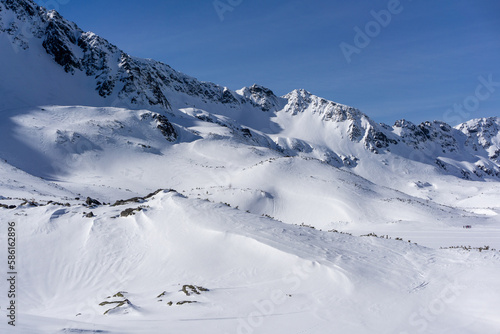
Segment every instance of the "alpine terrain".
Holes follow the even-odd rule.
[[[0,242],[0,328],[2,333],[393,333],[500,333],[500,117],[474,119],[454,127],[436,120],[417,124],[401,119],[390,125],[376,123],[358,109],[324,99],[300,88],[280,97],[258,84],[235,91],[185,75],[160,62],[133,57],[101,37],[28,0],[0,0]]]

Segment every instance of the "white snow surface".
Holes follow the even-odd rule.
[[[19,303],[18,333],[90,332],[131,333],[197,332],[210,333],[290,333],[312,332],[316,333],[427,332],[494,333],[499,327],[497,301],[500,296],[498,287],[499,257],[497,252],[475,252],[432,249],[406,242],[369,237],[359,237],[286,224],[207,201],[187,198],[177,192],[161,192],[139,205],[144,209],[130,217],[118,217],[122,209],[139,207],[138,203],[92,209],[97,218],[84,218],[89,209],[79,205],[64,207],[52,205],[33,208],[20,208],[3,215],[4,219],[17,222],[19,245]],[[210,290],[187,296],[180,291],[184,285],[194,285]],[[100,304],[108,301],[122,301],[130,302],[103,315],[117,304]],[[197,303],[176,305],[184,300]],[[119,293],[124,297],[111,297]]]
[[[277,98],[269,89],[256,85],[234,92],[214,84],[201,82],[151,60],[129,57],[113,46],[105,47],[110,77],[126,74],[124,60],[173,81],[158,88],[168,101],[168,109],[155,105],[149,86],[135,80],[136,90],[102,96],[96,93],[96,78],[78,70],[66,72],[42,47],[42,33],[47,23],[38,17],[23,21],[6,8],[6,3],[33,3],[1,0],[0,5],[0,29],[31,24],[35,35],[0,33],[0,246],[2,262],[7,263],[7,222],[15,222],[17,234],[17,327],[7,325],[7,266],[0,267],[0,332],[10,333],[500,333],[500,325],[500,214],[500,118],[475,119],[453,128],[441,122],[427,122],[417,126],[401,119],[393,126],[377,124],[359,110],[320,98],[302,89]],[[107,42],[94,34],[75,31],[96,49]],[[63,21],[54,11],[40,16]],[[82,57],[83,51],[71,43],[75,55]],[[87,196],[102,204],[86,205]],[[135,197],[132,201],[111,204]]]

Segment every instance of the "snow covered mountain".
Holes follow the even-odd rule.
[[[73,23],[66,20],[54,11],[47,12],[30,1],[4,1],[2,5],[1,30],[13,48],[4,45],[3,49],[13,52],[12,57],[16,59],[17,53],[31,49],[39,58],[41,53],[63,69],[66,75],[59,73],[64,79],[57,77],[56,81],[74,82],[76,87],[69,93],[47,84],[47,80],[29,80],[33,86],[29,90],[36,91],[38,98],[29,102],[36,105],[58,103],[62,100],[67,104],[85,104],[92,92],[88,89],[82,91],[79,86],[81,76],[86,77],[86,84],[94,87],[93,105],[122,106],[137,108],[156,108],[166,111],[177,109],[181,103],[203,106],[212,111],[216,108],[217,112],[258,130],[269,130],[270,117],[255,114],[260,112],[287,113],[292,115],[313,114],[325,121],[332,121],[340,138],[334,138],[342,142],[344,137],[355,143],[362,143],[370,152],[392,151],[404,157],[436,166],[443,173],[470,179],[500,176],[498,164],[498,127],[490,126],[498,123],[498,119],[477,120],[475,124],[459,125],[460,131],[440,122],[428,122],[416,125],[403,120],[397,121],[393,127],[375,123],[358,110],[319,98],[303,90],[296,90],[281,98],[276,97],[271,90],[257,85],[235,92],[211,83],[200,82],[174,70],[168,66],[159,62],[131,57],[104,39],[89,32],[85,33]],[[307,138],[311,151],[321,150],[320,146],[329,149],[324,153],[329,157],[335,157],[336,164],[342,160],[350,164],[357,158],[352,149],[341,150],[330,143],[315,142],[302,133],[293,133],[299,142]],[[264,125],[240,118],[242,111],[251,115],[245,118],[267,118]],[[18,101],[26,98],[25,94],[5,99]],[[7,77],[3,84],[11,86],[16,79]],[[28,78],[21,72],[12,74],[17,77]],[[35,72],[36,78],[47,78],[47,76]],[[296,117],[292,122],[299,123],[303,117]],[[26,89],[13,89],[22,94]],[[469,132],[469,127],[477,129]],[[284,139],[278,138],[277,143]]]
[[[74,23],[66,20],[54,11],[47,11],[29,1],[3,1],[0,6],[0,30],[3,34],[3,49],[10,64],[19,63],[18,68],[26,67],[26,59],[14,60],[21,53],[50,61],[60,66],[57,81],[75,86],[71,93],[47,83],[49,77],[37,72],[26,75],[22,70],[12,72],[12,77],[7,73],[3,85],[11,86],[21,77],[34,85],[28,89],[37,92],[37,98],[28,102],[32,105],[61,104],[61,99],[69,105],[88,104],[88,95],[93,95],[91,106],[125,106],[129,108],[151,108],[165,112],[187,106],[197,106],[230,118],[244,126],[249,126],[268,134],[275,134],[270,128],[271,118],[284,114],[296,116],[290,122],[299,123],[312,114],[324,121],[335,123],[324,127],[339,136],[334,141],[343,141],[348,138],[352,143],[360,143],[373,154],[389,151],[407,158],[436,166],[445,174],[450,174],[468,179],[500,178],[498,160],[500,149],[498,142],[498,118],[471,121],[454,129],[442,122],[426,122],[419,125],[403,120],[398,121],[391,127],[384,124],[378,124],[356,109],[325,100],[303,90],[296,90],[279,99],[270,89],[255,85],[235,92],[215,84],[202,82],[174,70],[170,67],[157,61],[135,58],[125,53],[104,39],[90,32],[84,32]],[[315,140],[306,134],[292,131],[298,141],[306,140],[312,151],[327,149],[324,153],[335,158],[337,162],[351,156],[356,159],[352,146],[342,150],[333,141]],[[15,95],[5,98],[7,107],[26,98],[25,89],[18,89],[14,86]],[[94,89],[80,90],[82,78]],[[292,137],[288,135],[284,138],[271,138],[279,143]],[[293,154],[294,148],[285,144],[282,148]],[[254,118],[259,118],[266,123],[256,124]],[[285,131],[294,126],[286,124]],[[40,60],[30,59],[36,65]],[[251,114],[242,118],[241,113]],[[331,135],[323,132],[323,137]]]
[[[315,332],[319,333],[426,332],[497,333],[499,256],[492,248],[500,249],[500,118],[475,119],[454,127],[438,121],[415,124],[401,119],[391,126],[374,122],[360,110],[321,98],[299,88],[281,97],[259,84],[236,91],[189,77],[160,62],[130,56],[101,37],[83,30],[54,11],[48,11],[29,0],[0,0],[0,222],[16,222],[19,230],[20,282],[19,332],[59,332],[164,333],[167,327],[174,332],[241,333]],[[6,244],[6,234],[0,233],[0,245]],[[465,249],[438,249],[463,245]],[[8,291],[3,279],[0,291]],[[157,329],[143,326],[155,322]],[[6,312],[2,298],[0,311]]]

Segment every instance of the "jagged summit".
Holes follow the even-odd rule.
[[[478,152],[478,147],[481,147],[487,151],[489,159],[500,163],[500,117],[490,117],[488,118],[482,118],[470,120],[455,127],[467,136],[466,144],[472,147],[474,151]]]
[[[279,98],[275,95],[273,91],[268,88],[264,87],[260,85],[255,84],[250,87],[245,87],[236,92],[253,105],[261,109],[266,112],[271,111],[276,111],[281,109],[286,102],[283,98]]]
[[[130,56],[105,39],[91,32],[84,32],[74,23],[65,19],[55,11],[48,11],[29,0],[9,1],[3,0],[0,4],[0,31],[8,34],[10,43],[20,50],[26,51],[41,45],[46,53],[67,73],[75,75],[81,73],[93,80],[96,93],[114,105],[121,102],[129,107],[159,107],[168,111],[171,107],[169,99],[177,93],[185,94],[199,99],[201,103],[217,103],[235,108],[249,104],[266,112],[280,110],[287,104],[286,97],[279,98],[268,88],[255,84],[235,92],[227,88],[208,82],[202,82],[197,79],[176,71],[164,63],[149,59],[143,59]]]
[[[361,113],[358,109],[348,106],[336,103],[314,95],[311,93],[303,89],[296,89],[284,96],[284,98],[288,100],[285,110],[293,114],[296,114],[308,111],[312,113],[316,113],[322,116],[326,120],[343,121],[347,119],[351,119],[367,117],[365,114]]]
[[[55,11],[48,11],[31,1],[1,1],[0,6],[0,31],[6,34],[16,53],[41,46],[46,53],[52,57],[53,61],[62,67],[65,72],[73,75],[81,73],[93,80],[96,93],[103,98],[108,98],[111,103],[116,104],[118,100],[130,107],[156,106],[168,111],[171,107],[167,95],[172,92],[178,92],[197,97],[208,102],[219,102],[225,104],[240,104],[234,93],[227,89],[211,83],[202,82],[174,70],[168,65],[149,59],[143,59],[130,56],[106,40],[91,32],[84,32],[75,24],[65,19]]]

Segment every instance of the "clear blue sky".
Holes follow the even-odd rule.
[[[131,55],[159,60],[186,74],[235,89],[257,83],[270,88],[279,96],[297,88],[304,88],[319,96],[359,108],[375,120],[391,124],[397,119],[405,118],[414,122],[438,119],[454,124],[470,118],[493,116],[500,116],[500,1],[496,0],[443,0],[439,1],[409,0],[374,0],[349,1],[325,0],[298,1],[290,0],[219,0],[219,4],[227,4],[217,12],[213,0],[154,0],[132,1],[104,0],[38,0],[39,5],[58,3],[58,10],[65,17],[75,22],[84,30],[99,34]],[[371,11],[389,10],[391,23],[376,23]],[[340,46],[342,42],[358,48],[348,63]],[[368,23],[369,45],[360,37],[355,45],[356,26],[365,34]],[[499,84],[486,86],[479,80],[479,76]],[[454,104],[467,104],[468,108],[452,110]]]

